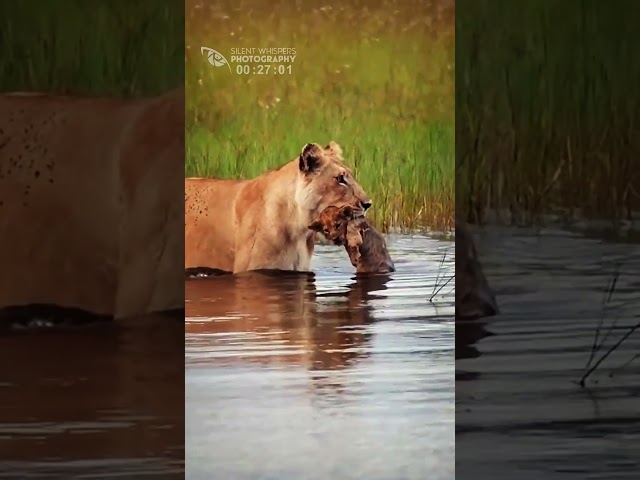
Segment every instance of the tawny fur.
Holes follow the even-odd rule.
[[[297,158],[279,168],[248,181],[196,178],[186,178],[185,186],[185,268],[203,267],[238,272],[261,269],[308,271],[314,246],[315,234],[307,228],[308,223],[329,205],[351,205],[362,213],[370,204],[370,200],[344,163],[340,147],[333,142],[324,148],[316,144],[307,144]]]
[[[160,97],[132,100],[54,96],[45,94],[2,94],[0,99],[0,229],[3,233],[0,260],[3,271],[0,281],[0,306],[43,304],[80,308],[92,313],[120,316],[139,315],[153,311],[183,308],[183,285],[181,276],[175,274],[181,268],[184,237],[181,231],[180,180],[184,167],[184,94],[181,88]]]
[[[395,267],[387,249],[385,239],[371,224],[364,216],[354,217],[352,209],[348,206],[341,207],[329,206],[307,227],[312,230],[323,234],[327,239],[338,245],[344,245],[352,264],[358,273],[387,273],[395,271]]]

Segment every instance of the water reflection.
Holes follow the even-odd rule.
[[[454,259],[452,244],[421,236],[407,237],[391,237],[388,247],[399,271],[388,275],[355,275],[345,252],[337,247],[319,247],[314,257],[314,275],[256,272],[186,280],[186,403],[187,479],[219,477],[243,480],[258,477],[288,479],[362,478],[453,479],[453,372],[454,288],[446,288],[430,302],[436,283],[442,283],[452,274]]]
[[[577,383],[585,370],[598,324],[604,322],[600,340],[606,338],[605,345],[595,357],[601,356],[631,326],[638,323],[638,271],[640,267],[640,247],[634,244],[610,242],[552,229],[537,231],[525,229],[492,228],[480,233],[477,244],[487,277],[497,296],[501,311],[497,316],[484,319],[486,325],[470,323],[456,327],[456,342],[466,343],[456,363],[456,478],[636,478],[640,463],[635,446],[640,440],[640,408],[638,383],[639,363],[632,360],[640,349],[640,335],[633,335],[618,348],[587,381],[587,389],[582,389]],[[610,302],[604,300],[617,264],[621,272]],[[482,330],[494,333],[486,338]],[[458,336],[463,330],[467,339]]]
[[[0,472],[11,472],[13,478],[61,478],[76,475],[98,475],[102,478],[123,477],[133,478],[139,475],[168,475],[162,478],[181,477],[183,470],[184,442],[183,337],[182,323],[163,316],[149,316],[135,322],[136,328],[119,328],[110,323],[62,330],[22,331],[0,336],[0,363],[4,366],[0,380]]]
[[[456,349],[455,356],[456,360],[480,357],[480,353],[476,346],[477,341],[493,334],[487,328],[487,321],[483,319],[468,319],[470,320],[456,319],[456,332],[455,341]]]
[[[314,275],[282,272],[248,272],[235,275],[227,275],[189,280],[185,285],[186,295],[189,300],[186,304],[186,315],[192,319],[186,325],[186,333],[206,335],[205,348],[209,346],[208,337],[245,333],[242,349],[252,351],[251,355],[236,356],[236,346],[218,352],[218,356],[228,354],[227,361],[250,361],[306,367],[311,370],[330,370],[344,368],[361,356],[365,357],[372,335],[360,327],[372,323],[370,299],[381,298],[376,292],[387,289],[388,275],[358,276],[339,291],[317,292]],[[274,348],[260,349],[266,337]],[[195,321],[199,317],[205,321]]]

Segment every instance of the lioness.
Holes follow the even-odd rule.
[[[113,98],[71,97],[42,94],[0,94],[0,294],[0,308],[11,306],[48,305],[80,309],[89,313],[120,317],[184,307],[183,279],[181,275],[183,246],[181,197],[184,166],[184,92],[181,88],[159,97],[127,100]]]
[[[343,162],[342,150],[334,141],[324,148],[316,144],[307,144],[297,158],[276,170],[270,171],[252,180],[242,181],[219,179],[189,178],[185,179],[185,268],[204,267],[236,272],[265,269],[309,271],[316,233],[308,229],[308,224],[330,205],[352,205],[356,216],[362,216],[372,203]]]
[[[456,306],[455,317],[462,319],[471,319],[495,315],[499,311],[494,296],[489,286],[477,257],[477,252],[471,235],[464,223],[456,219],[455,227],[456,231],[455,245],[456,251],[456,297],[455,302]]]
[[[321,233],[330,241],[337,245],[344,245],[352,264],[358,273],[389,273],[395,271],[395,267],[387,249],[385,239],[371,224],[365,217],[354,217],[352,206],[347,205],[340,208],[332,206],[326,208],[317,219],[308,225],[311,230]]]

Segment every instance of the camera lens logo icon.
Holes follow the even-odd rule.
[[[225,65],[228,67],[230,72],[232,72],[228,62],[222,54],[215,50],[211,48],[205,47],[201,47],[201,54],[203,55],[207,54],[207,59],[209,63],[213,66],[217,67],[221,67]]]

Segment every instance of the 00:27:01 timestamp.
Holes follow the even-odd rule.
[[[255,74],[260,75],[275,74],[273,75],[292,74],[292,64],[286,65],[281,64],[277,65],[263,64],[253,65],[243,64],[237,64],[236,67],[236,74]]]

